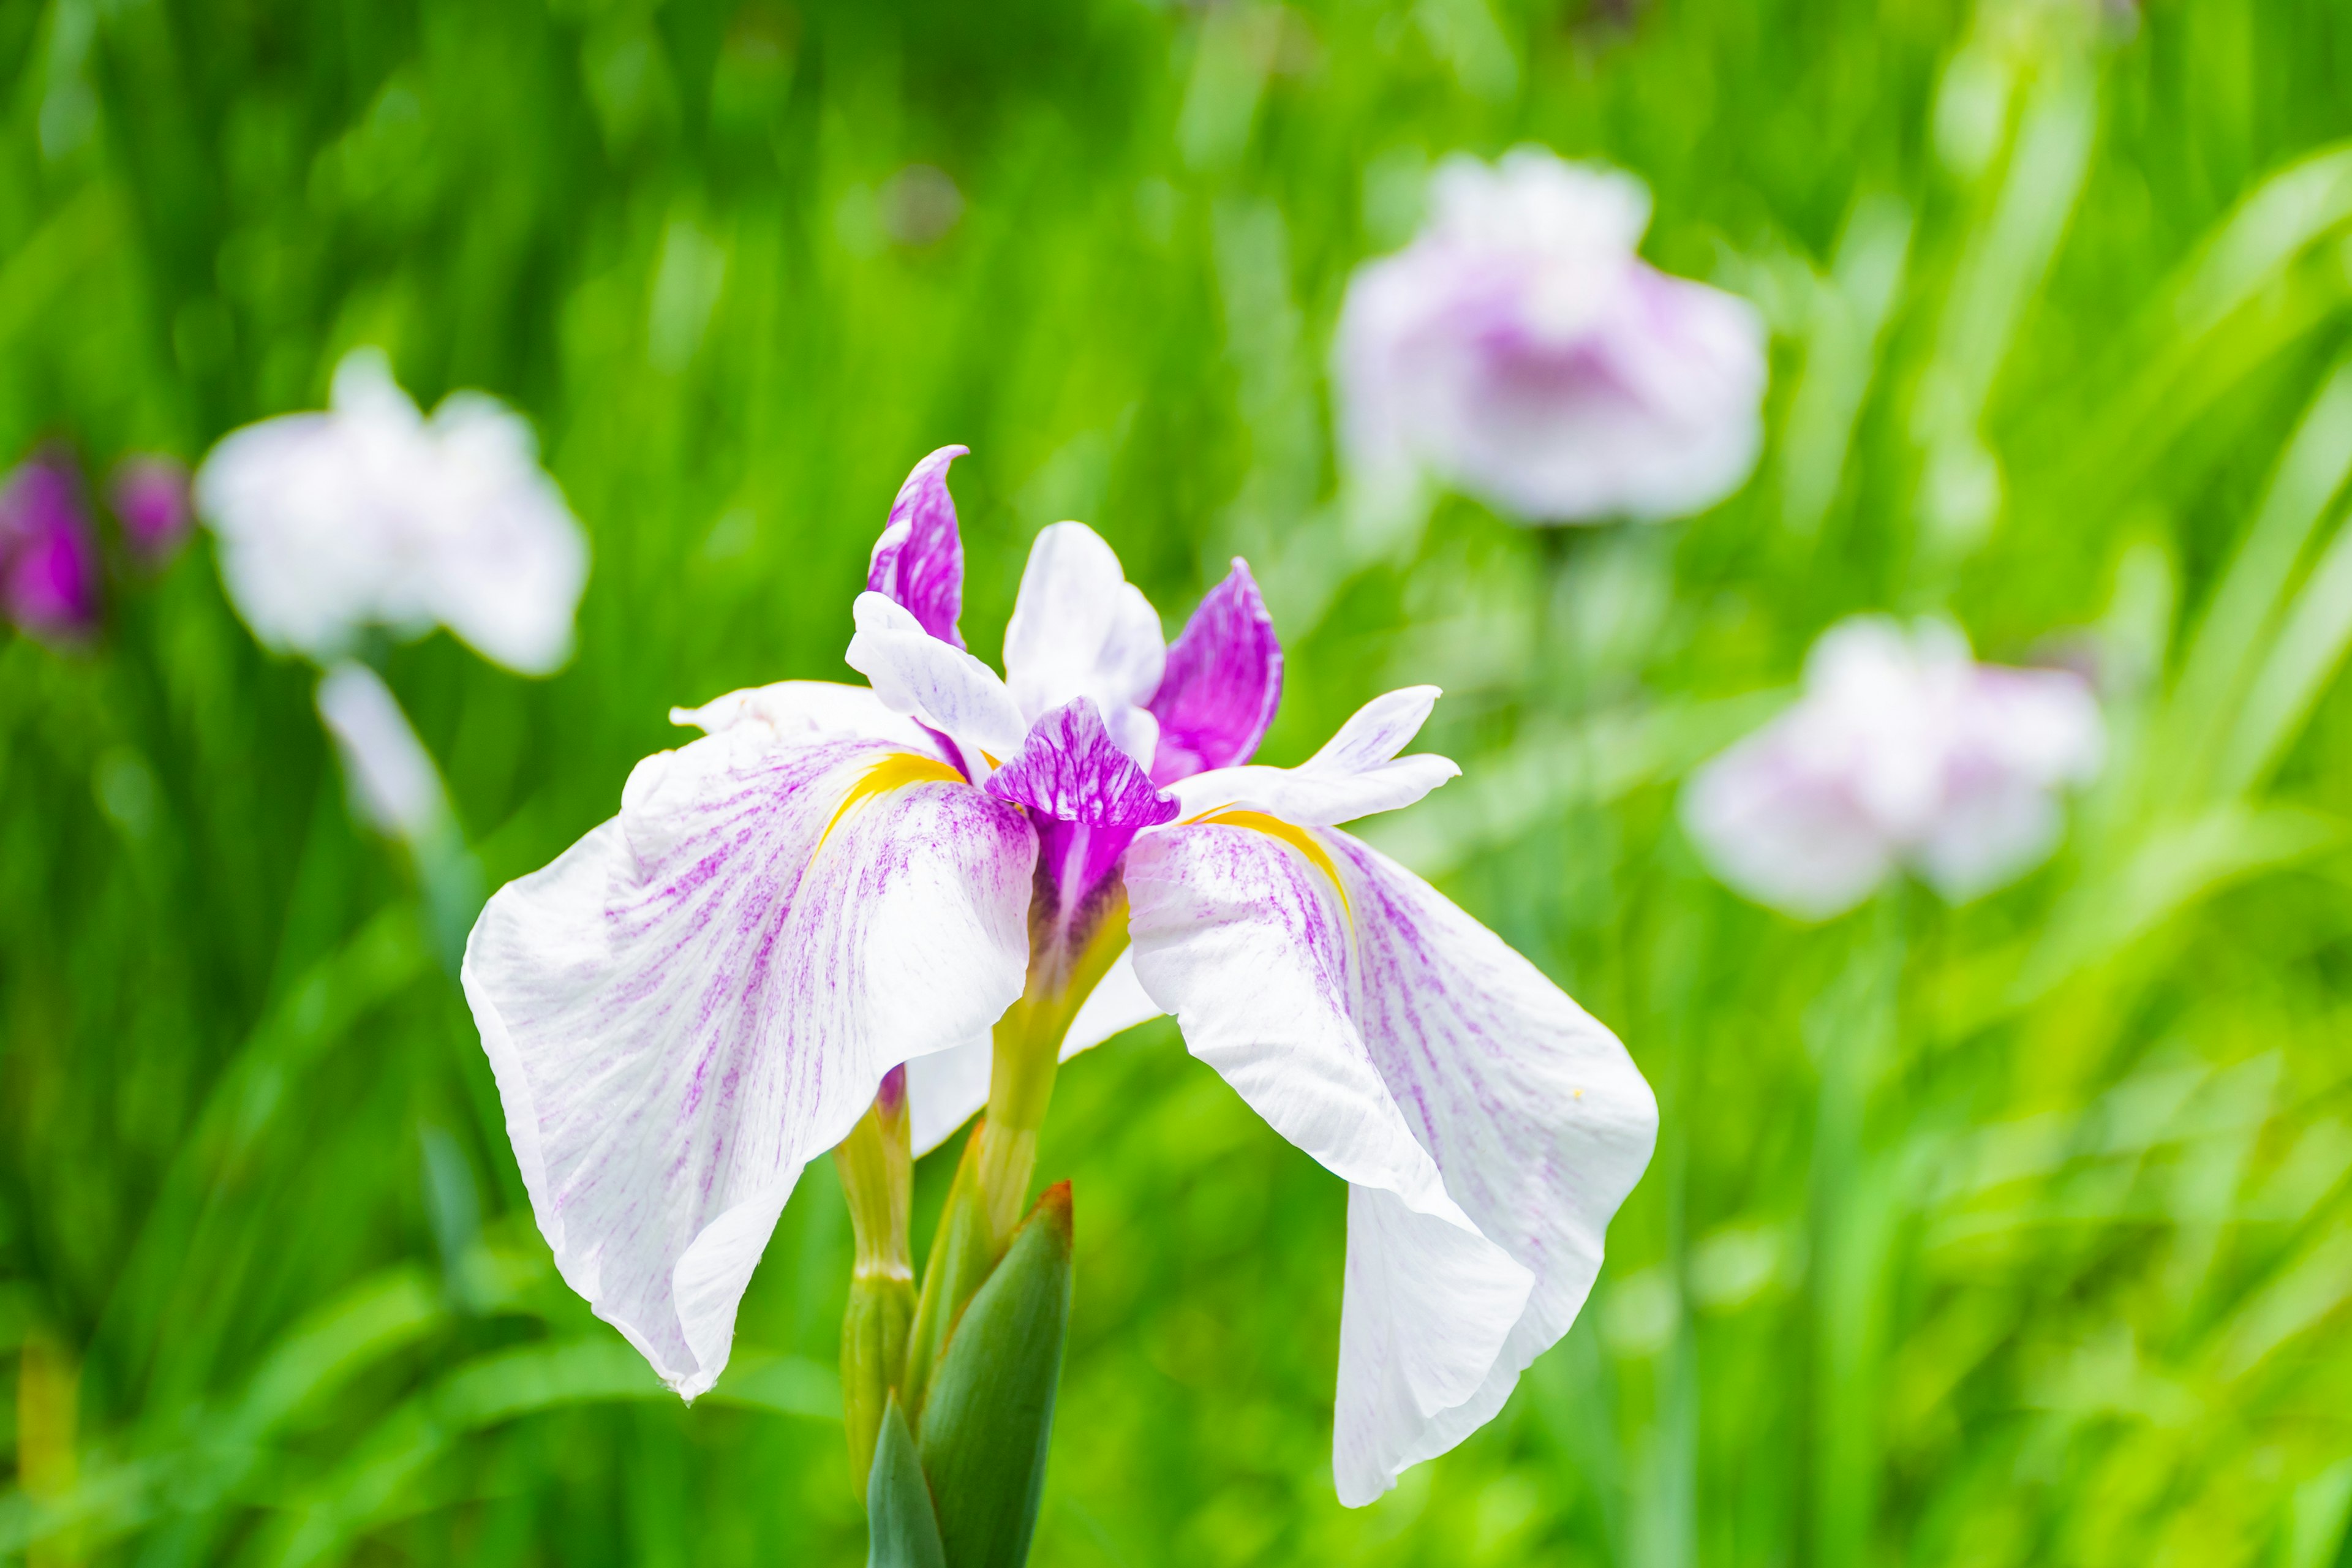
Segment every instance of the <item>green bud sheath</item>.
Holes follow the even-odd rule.
[[[886,1405],[866,1492],[869,1530],[868,1568],[946,1568],[946,1561],[931,1499],[904,1414],[894,1399]]]
[[[1021,1568],[1026,1561],[1041,1496],[1072,1289],[1070,1186],[1066,1181],[1049,1189],[1014,1235],[1010,1248],[957,1321],[933,1376],[916,1445],[948,1561],[955,1568]]]

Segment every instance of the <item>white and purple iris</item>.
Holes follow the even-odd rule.
[[[795,681],[731,694],[677,718],[707,736],[637,765],[619,812],[548,868],[494,896],[469,941],[464,973],[537,1218],[564,1277],[687,1397],[710,1388],[727,1360],[739,1300],[803,1166],[846,1136],[890,1069],[907,1063],[919,1149],[939,1141],[987,1097],[991,1028],[1015,1001],[1101,971],[1078,958],[1125,926],[1129,941],[1059,1044],[1065,1057],[1148,1016],[1172,1012],[1185,1041],[1278,1131],[1351,1184],[1334,1461],[1341,1500],[1362,1504],[1496,1415],[1528,1363],[1566,1331],[1596,1277],[1606,1225],[1645,1166],[1655,1137],[1654,1099],[1616,1038],[1528,963],[1423,882],[1336,825],[1409,805],[1458,772],[1436,755],[1400,755],[1433,707],[1431,687],[1377,698],[1297,768],[1250,764],[1279,698],[1281,655],[1253,580],[1238,561],[1172,644],[1106,542],[1080,523],[1055,524],[1036,539],[1005,639],[1003,679],[961,645],[961,547],[945,479],[954,446],[913,470],[875,551],[846,658],[871,687]]]
[[[2048,858],[2063,833],[2062,791],[2096,776],[2105,742],[2099,707],[2087,683],[2074,672],[1978,664],[1962,632],[1948,622],[1924,619],[1909,628],[1888,617],[1864,615],[1825,631],[1809,655],[1801,701],[1706,765],[1691,779],[1682,815],[1695,843],[1724,882],[1759,901],[1804,918],[1824,919],[1856,906],[1901,866],[1915,869],[1947,900],[1959,902],[2003,885]]]
[[[1671,518],[1704,510],[1740,487],[1760,449],[1767,335],[1759,314],[1740,298],[1650,268],[1636,251],[1650,215],[1649,194],[1639,180],[1620,171],[1565,162],[1540,146],[1515,148],[1492,166],[1465,155],[1448,159],[1432,181],[1430,223],[1403,251],[1363,266],[1350,283],[1336,333],[1334,365],[1350,465],[1376,491],[1404,489],[1424,470],[1531,523]]]

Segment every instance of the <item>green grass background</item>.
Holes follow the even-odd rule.
[[[1661,1096],[1664,1133],[1586,1314],[1490,1426],[1364,1511],[1339,1509],[1327,1473],[1345,1204],[1340,1184],[1269,1133],[1161,1023],[1111,1043],[1063,1075],[1040,1173],[1076,1183],[1078,1289],[1038,1564],[2347,1564],[2352,1492],[2352,709],[2333,679],[2352,627],[2352,15],[2335,0],[1531,0],[916,1],[19,0],[0,9],[0,455],[62,435],[95,467],[140,447],[194,457],[237,423],[317,403],[343,349],[378,342],[421,396],[480,385],[525,410],[595,550],[575,660],[545,683],[510,678],[440,636],[383,653],[492,884],[536,868],[613,809],[630,763],[673,741],[666,709],[783,677],[836,679],[866,552],[910,463],[957,440],[972,646],[993,653],[1034,529],[1075,515],[1107,535],[1173,625],[1236,551],[1259,569],[1291,658],[1268,760],[1297,762],[1369,695],[1424,679],[1449,692],[1425,740],[1467,776],[1373,832],[1544,966],[1622,1037]],[[26,1483],[0,1496],[0,1556],[55,1563],[855,1563],[864,1552],[831,1383],[849,1237],[830,1164],[812,1166],[745,1300],[730,1377],[689,1412],[557,1282],[528,1215],[485,1065],[409,864],[354,826],[300,666],[256,648],[200,543],[154,580],[120,580],[91,651],[0,639],[0,1440]],[[1650,258],[1756,300],[1775,332],[1767,455],[1740,495],[1684,523],[1535,534],[1450,499],[1418,531],[1380,531],[1348,504],[1332,458],[1326,350],[1349,269],[1410,234],[1431,160],[1533,141],[1633,169],[1656,192]],[[1954,614],[1990,657],[2095,660],[2116,754],[2051,867],[1958,911],[1910,888],[1816,928],[1749,907],[1710,882],[1674,822],[1680,778],[1772,709],[1821,628],[1858,609]],[[968,205],[943,238],[894,242],[892,177],[911,162],[945,170]],[[919,1207],[935,1211],[952,1150],[924,1165]]]

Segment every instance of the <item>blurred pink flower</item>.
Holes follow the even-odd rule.
[[[1378,490],[1410,487],[1423,470],[1528,521],[1542,523],[1682,516],[1714,504],[1741,485],[1759,449],[1766,336],[1760,318],[1743,300],[1651,268],[1635,252],[1650,212],[1646,188],[1625,173],[1565,162],[1540,147],[1519,147],[1493,166],[1456,155],[1434,175],[1431,221],[1405,250],[1359,269],[1339,316],[1335,357],[1344,444],[1352,466]]]
[[[72,460],[59,449],[38,451],[9,475],[0,491],[0,607],[20,629],[53,641],[78,643],[94,632],[100,614],[100,571],[96,547]]]
[[[193,519],[188,472],[184,465],[171,457],[144,453],[128,458],[116,466],[110,487],[110,499],[131,553],[142,563],[153,567],[170,560],[184,542]]]
[[[1862,616],[1840,624],[1819,639],[1807,662],[1803,696],[1793,708],[1701,769],[1682,802],[1686,828],[1717,875],[1744,895],[1802,918],[1825,918],[1853,907],[1899,865],[1915,870],[1948,900],[1960,901],[2006,883],[2044,859],[2063,827],[2058,791],[2092,779],[2104,759],[2104,725],[2087,683],[2071,671],[1994,667],[1974,662],[1963,634],[1948,623],[1924,619],[1907,630],[1889,617]]]

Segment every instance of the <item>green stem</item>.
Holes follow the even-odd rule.
[[[893,1070],[872,1106],[835,1152],[852,1218],[855,1255],[841,1352],[845,1418],[854,1483],[863,1497],[889,1395],[903,1375],[915,1300],[909,1238],[912,1163],[903,1070]]]
[[[927,1387],[961,1310],[996,1267],[1024,1212],[1062,1043],[1076,1013],[1127,942],[1126,900],[1119,889],[1086,941],[1076,948],[1033,934],[1032,961],[1024,992],[994,1026],[990,1093],[985,1111],[967,1142],[927,1265],[915,1310],[901,1401],[911,1418],[919,1424]]]

